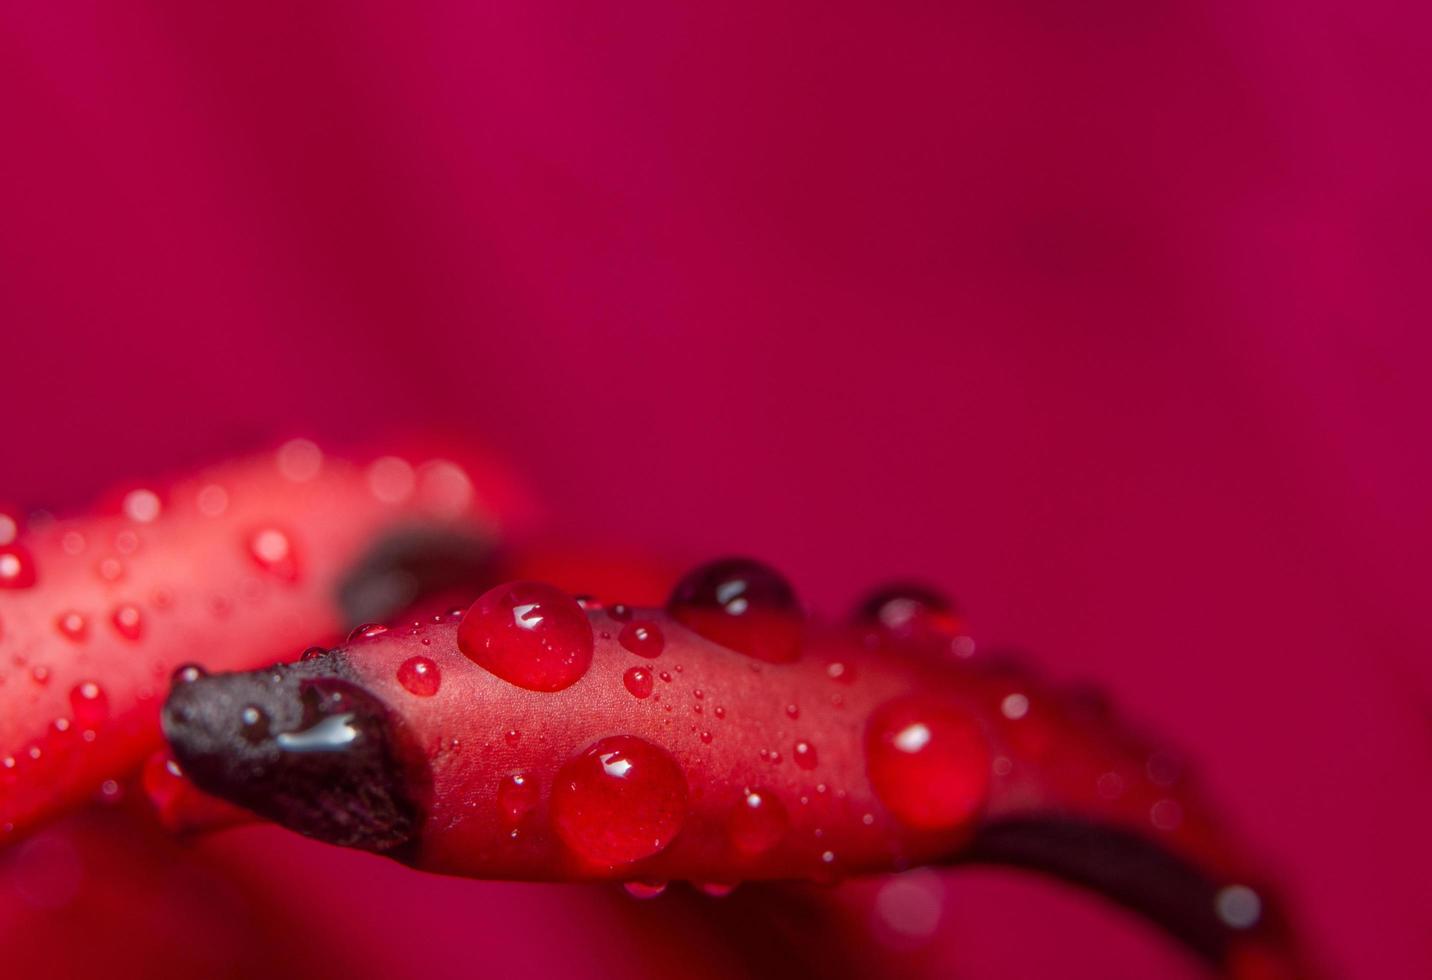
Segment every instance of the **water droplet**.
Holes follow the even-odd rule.
[[[299,573],[299,564],[291,536],[284,531],[273,527],[266,527],[253,532],[248,539],[248,549],[250,556],[259,568],[279,579],[291,582],[297,580]]]
[[[1220,919],[1231,928],[1239,930],[1249,929],[1258,924],[1262,915],[1262,900],[1256,891],[1244,885],[1233,884],[1224,887],[1218,891],[1215,897],[1215,909]]]
[[[619,633],[618,640],[622,647],[634,654],[647,658],[655,658],[661,654],[664,646],[664,637],[659,627],[654,623],[644,621],[627,623]]]
[[[50,679],[51,673],[48,667],[41,665],[37,665],[31,668],[31,676],[34,682],[39,685],[44,686],[48,684]]]
[[[416,482],[415,474],[411,465],[400,458],[390,456],[380,458],[369,466],[366,476],[367,483],[371,493],[382,503],[394,505],[403,503],[413,492]]]
[[[350,632],[346,642],[351,644],[360,640],[369,639],[389,632],[389,627],[383,624],[369,623],[358,626]]]
[[[663,682],[667,683],[671,683],[672,679],[672,675],[669,672],[663,671],[658,675]]]
[[[150,523],[157,519],[161,511],[161,502],[157,494],[147,489],[137,489],[130,492],[123,498],[122,509],[125,516],[131,520],[140,523]]]
[[[322,646],[310,646],[303,651],[299,658],[300,662],[308,662],[319,659],[325,656],[327,652]]]
[[[967,826],[979,814],[989,793],[991,764],[989,748],[978,724],[968,714],[951,705],[922,696],[909,696],[886,703],[872,715],[866,733],[867,770],[877,796],[902,824],[921,830],[946,830]]]
[[[640,699],[648,698],[653,691],[654,682],[650,671],[642,667],[636,666],[628,669],[624,674],[623,679],[626,689],[634,696]]]
[[[835,681],[848,684],[853,682],[855,678],[855,672],[852,665],[842,662],[833,662],[827,665],[826,672],[828,677]]]
[[[243,708],[240,714],[240,734],[251,743],[259,743],[268,738],[270,733],[270,720],[268,714],[261,708],[255,705],[248,705]]]
[[[209,484],[200,489],[195,498],[195,505],[200,514],[207,517],[218,517],[225,513],[229,505],[229,494],[223,487],[216,484]]]
[[[684,772],[668,752],[638,737],[621,735],[603,739],[566,763],[559,772],[552,795],[552,816],[557,834],[571,851],[595,865],[613,866],[640,860],[662,851],[680,831],[686,817],[688,792]]]
[[[34,584],[36,577],[35,567],[29,552],[17,544],[8,544],[0,547],[0,588],[16,589],[27,588]]]
[[[83,681],[70,690],[69,699],[76,724],[85,729],[92,729],[108,718],[110,709],[107,696],[98,683],[93,681]]]
[[[724,720],[726,716],[726,709],[722,706],[719,705],[714,707],[713,712],[714,715],[717,720]]]
[[[278,471],[284,478],[293,482],[307,482],[317,476],[322,466],[323,456],[321,449],[312,441],[296,437],[280,446],[275,455],[275,461]]]
[[[509,729],[504,734],[504,740],[509,747],[516,747],[520,742],[522,737],[521,732],[515,729]]]
[[[728,838],[736,850],[749,857],[765,854],[781,843],[789,829],[789,819],[785,808],[773,791],[762,788],[747,788],[732,810],[727,823]]]
[[[82,642],[87,637],[88,629],[88,622],[83,615],[75,611],[68,611],[63,613],[56,619],[56,626],[60,633],[68,639],[75,642]]]
[[[613,619],[622,622],[629,622],[632,618],[633,612],[630,606],[621,603],[617,603],[610,606],[607,610],[608,615]]]
[[[914,584],[897,584],[882,588],[869,595],[859,606],[855,617],[856,623],[875,628],[888,637],[906,641],[948,640],[963,633],[964,626],[952,602],[933,590]]]
[[[697,567],[678,583],[666,607],[678,621],[707,639],[761,660],[782,663],[793,661],[799,657],[802,628],[802,615],[791,587],[778,573],[763,564],[745,559],[725,559]]]
[[[176,668],[171,677],[171,684],[175,686],[191,683],[206,676],[208,672],[203,666],[193,663],[186,663]]]
[[[1155,828],[1165,831],[1176,831],[1183,823],[1183,810],[1181,805],[1178,801],[1171,798],[1164,798],[1155,802],[1150,809],[1150,820]]]
[[[738,886],[734,883],[702,882],[694,882],[694,887],[704,895],[714,898],[723,898],[730,895]]]
[[[699,734],[700,740],[705,744],[711,744],[713,737],[712,732],[703,730]]]
[[[797,740],[793,748],[793,759],[798,767],[808,770],[814,769],[818,763],[817,753],[813,745],[805,740]]]
[[[116,608],[111,617],[115,630],[125,639],[133,641],[139,639],[143,631],[143,622],[140,610],[132,604],[125,604]]]
[[[441,684],[441,674],[437,664],[427,657],[415,656],[407,659],[398,667],[396,676],[400,684],[411,694],[421,697],[432,697],[439,691]]]
[[[667,889],[667,881],[630,881],[623,884],[624,889],[631,898],[642,900],[649,900],[661,896]]]
[[[557,691],[573,685],[585,675],[593,656],[594,636],[589,620],[571,596],[552,586],[534,582],[514,582],[498,586],[481,596],[463,617],[458,630],[458,647],[465,656],[495,675],[519,687],[539,691]]]
[[[535,776],[526,772],[507,776],[499,782],[496,799],[499,814],[507,828],[514,828],[521,824],[536,808],[540,801],[540,792]]]

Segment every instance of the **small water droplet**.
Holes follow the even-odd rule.
[[[639,666],[630,667],[624,674],[623,681],[626,688],[633,696],[644,700],[652,694],[654,683],[652,675],[647,669]]]
[[[346,642],[351,644],[361,640],[372,638],[389,632],[389,627],[383,624],[369,623],[358,626],[350,632]]]
[[[699,733],[699,737],[702,742],[710,745],[713,740],[712,732],[703,730]]]
[[[513,747],[517,746],[520,742],[522,737],[521,732],[515,729],[509,729],[504,734],[504,740],[508,746]]]
[[[138,607],[132,604],[123,604],[116,608],[113,613],[111,619],[115,629],[123,638],[132,641],[138,640],[141,636],[143,631],[143,622],[142,615]]]
[[[96,681],[83,681],[70,690],[69,699],[76,725],[86,729],[93,729],[108,718],[110,709],[107,695]]]
[[[720,720],[724,720],[726,716],[726,709],[722,706],[718,705],[713,708],[713,713],[716,719]]]
[[[50,672],[49,668],[43,665],[37,665],[31,668],[31,676],[34,682],[39,685],[44,686],[48,684],[50,679]]]
[[[0,547],[0,589],[19,589],[31,587],[36,579],[36,571],[34,563],[28,551],[18,544],[7,544]]]
[[[649,659],[658,657],[662,653],[664,646],[664,637],[659,627],[651,622],[642,621],[625,623],[618,636],[618,642],[629,652]]]
[[[186,663],[176,668],[171,677],[171,684],[175,686],[191,683],[207,675],[207,670],[201,665],[194,663]]]
[[[798,767],[808,770],[814,769],[818,763],[816,750],[810,742],[802,739],[795,742],[793,749],[793,759]]]
[[[441,674],[437,664],[427,657],[415,656],[407,659],[398,667],[396,676],[400,684],[410,693],[419,697],[431,697],[437,694],[441,685]]]
[[[268,738],[270,733],[270,720],[268,714],[261,708],[255,705],[248,705],[243,708],[240,714],[240,734],[251,743],[259,743]]]
[[[728,838],[736,849],[744,855],[753,857],[765,854],[781,843],[789,829],[789,819],[785,808],[773,791],[763,788],[749,788],[744,790],[728,817],[727,828]]]
[[[152,490],[144,489],[137,489],[130,492],[123,498],[122,509],[124,515],[133,521],[140,523],[150,523],[157,519],[162,509],[160,498]]]
[[[875,628],[885,635],[895,639],[911,641],[947,640],[964,632],[964,625],[952,602],[934,590],[915,584],[897,584],[882,588],[871,594],[860,605],[854,618],[857,623]]]
[[[729,895],[737,888],[737,884],[733,883],[703,882],[698,882],[693,884],[699,892],[711,898],[723,898]]]
[[[77,611],[68,611],[61,614],[56,621],[57,628],[62,635],[74,642],[81,642],[86,639],[88,631],[88,623],[85,617]]]
[[[519,773],[507,776],[499,782],[496,799],[499,814],[507,828],[516,828],[536,809],[540,801],[540,793],[536,777],[529,773]]]
[[[248,551],[251,558],[258,567],[278,579],[289,582],[297,581],[299,574],[299,564],[293,540],[287,532],[275,527],[264,527],[252,533],[248,540]]]
[[[667,888],[667,881],[630,881],[623,884],[624,889],[631,898],[642,900],[648,900],[656,898],[663,894]]]
[[[618,603],[608,607],[607,612],[611,618],[621,622],[627,622],[631,620],[633,612],[629,605]]]

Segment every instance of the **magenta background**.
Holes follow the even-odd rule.
[[[0,495],[35,504],[78,505],[113,480],[295,432],[343,441],[394,428],[476,432],[525,470],[558,526],[683,557],[750,550],[785,568],[814,607],[834,614],[882,577],[922,575],[960,595],[982,640],[1026,645],[1055,676],[1099,678],[1137,715],[1190,749],[1239,824],[1287,879],[1331,962],[1356,977],[1408,976],[1432,969],[1427,828],[1432,702],[1426,563],[1431,536],[1427,391],[1432,143],[1427,125],[1426,24],[1374,4],[992,1],[987,3],[623,5],[444,5],[400,13],[352,5],[259,5],[217,16],[181,2],[64,12],[12,3],[0,15],[0,299],[4,419]],[[1014,900],[950,911],[966,941],[950,953],[969,976],[1003,976],[999,937],[1098,954],[1076,917],[1031,923]],[[457,887],[384,872],[403,902]]]

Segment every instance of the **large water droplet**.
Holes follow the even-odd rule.
[[[779,845],[789,830],[789,819],[786,809],[774,792],[764,787],[744,790],[731,813],[727,825],[728,838],[736,850],[747,856],[760,856]]]
[[[872,715],[866,731],[867,770],[876,794],[897,819],[908,826],[923,830],[951,830],[969,825],[978,814],[988,797],[990,778],[990,750],[981,728],[969,714],[951,705],[927,697],[909,696],[886,703]]]
[[[643,621],[626,623],[619,634],[618,639],[622,647],[634,654],[647,658],[655,658],[661,654],[664,647],[664,637],[659,627],[652,622]]]
[[[409,692],[420,697],[431,697],[438,693],[441,685],[441,673],[437,664],[431,659],[421,656],[407,658],[398,668],[396,674],[398,682]]]
[[[680,580],[668,601],[668,610],[677,620],[703,637],[737,651],[765,661],[781,663],[793,661],[799,657],[802,628],[802,615],[791,586],[777,572],[761,563],[746,559],[725,559],[699,566]]]
[[[557,691],[573,685],[584,676],[592,660],[594,645],[593,631],[585,613],[571,596],[552,586],[533,582],[514,582],[498,586],[481,596],[463,617],[458,630],[458,647],[464,655],[495,675],[519,687],[539,691]]]
[[[555,831],[571,851],[596,866],[614,866],[640,860],[664,850],[680,830],[686,817],[688,792],[685,774],[667,751],[640,738],[622,735],[605,738],[566,763],[559,772],[552,796],[552,814]]]
[[[28,551],[18,544],[8,544],[0,547],[0,588],[18,589],[31,587],[37,578],[34,563]]]

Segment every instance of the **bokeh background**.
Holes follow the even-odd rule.
[[[1188,752],[1235,822],[1284,880],[1327,963],[1348,977],[1412,977],[1432,971],[1432,870],[1426,833],[1432,760],[1432,628],[1428,627],[1432,206],[1427,13],[1414,3],[974,1],[933,3],[509,4],[4,4],[0,28],[0,494],[57,509],[80,506],[111,483],[301,433],[332,445],[399,430],[472,435],[506,455],[529,479],[554,533],[680,560],[749,551],[785,569],[813,609],[835,616],[880,579],[919,576],[958,595],[981,642],[1021,645],[1055,678],[1093,678]],[[0,949],[55,976],[91,965],[208,975],[637,976],[800,972],[782,953],[724,952],[711,924],[742,934],[781,914],[769,895],[714,912],[681,895],[642,905],[606,892],[450,882],[252,830],[189,849],[81,823],[0,868]],[[852,969],[949,977],[1198,975],[1121,914],[1014,875],[916,880],[939,927],[890,939],[871,886],[790,901],[825,906],[784,925],[830,943],[828,914],[844,916]],[[91,916],[105,891],[132,895],[132,913]],[[182,900],[145,913],[149,891]]]

